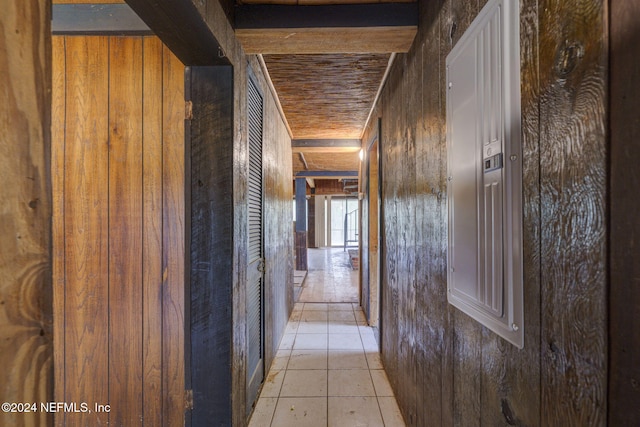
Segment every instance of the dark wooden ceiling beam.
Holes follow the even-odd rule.
[[[226,57],[220,44],[213,34],[195,5],[191,0],[126,0],[127,4],[131,7],[174,54],[186,65],[195,66],[230,65],[230,61]]]
[[[52,4],[52,34],[57,35],[149,35],[153,33],[140,17],[126,4]]]
[[[322,5],[290,5],[268,4],[254,4],[238,5],[235,10],[235,29],[298,28],[339,28],[352,27],[356,28],[371,27],[391,27],[418,26],[418,3],[374,3],[372,4],[344,4]]]
[[[311,54],[334,53],[379,53],[406,52],[410,47],[417,31],[419,16],[418,3],[376,3],[370,4],[302,5],[287,5],[253,4],[238,6],[235,11],[235,22],[236,34],[246,52],[252,54],[294,54],[307,53]]]

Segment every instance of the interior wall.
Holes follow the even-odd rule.
[[[228,148],[233,150],[233,212],[228,212],[233,222],[233,281],[232,285],[233,311],[232,354],[232,425],[241,427],[247,423],[246,408],[247,404],[246,387],[246,293],[245,289],[247,270],[247,195],[248,163],[247,89],[248,67],[250,66],[257,80],[265,100],[263,163],[264,167],[265,199],[264,211],[265,215],[265,367],[270,366],[286,326],[293,304],[293,235],[291,231],[293,189],[291,185],[292,172],[290,162],[283,163],[281,159],[291,159],[291,141],[256,56],[246,56],[221,6],[218,1],[196,2],[198,10],[216,38],[233,67],[234,102],[233,111],[233,141]]]
[[[0,141],[0,243],[0,403],[47,402],[53,400],[53,346],[51,256],[50,129],[51,122],[50,3],[45,0],[3,0],[0,16]],[[0,426],[48,426],[52,424],[52,415],[38,411],[26,413],[0,411]]]
[[[640,210],[640,198],[634,196],[640,187],[640,146],[637,142],[640,137],[640,123],[637,119],[637,113],[640,109],[640,64],[637,59],[640,53],[640,1],[612,0],[610,4],[611,51],[610,56],[610,129],[611,133],[610,178],[611,203],[610,212],[610,293],[609,297],[610,317],[609,415],[608,421],[610,426],[639,424],[640,416],[640,362],[640,282],[640,222],[637,214]]]
[[[265,359],[265,373],[267,373],[277,351],[293,306],[293,272],[294,268],[292,248],[294,244],[294,237],[291,231],[292,215],[291,201],[293,197],[293,188],[290,181],[293,174],[291,162],[282,160],[292,158],[290,137],[256,58],[252,57],[250,63],[263,92],[265,117],[264,124],[263,168],[264,184],[264,219],[265,273],[266,329],[265,341],[267,345]]]
[[[63,412],[56,415],[56,425],[141,425],[182,425],[184,421],[184,307],[185,214],[184,149],[184,66],[155,37],[57,36],[53,38],[53,124],[52,151],[54,267],[55,399],[61,402],[88,402],[91,412]],[[110,405],[110,412],[95,411],[94,404]]]
[[[522,101],[524,262],[525,288],[525,346],[520,351],[447,303],[446,262],[447,248],[445,58],[484,5],[484,0],[441,0],[421,2],[420,30],[409,53],[397,56],[373,116],[382,118],[381,142],[383,235],[381,336],[383,361],[408,426],[551,425],[605,425],[607,410],[607,216],[606,163],[607,37],[607,6],[600,0],[521,0],[520,7]],[[372,120],[362,140],[368,141],[375,131],[376,120]]]

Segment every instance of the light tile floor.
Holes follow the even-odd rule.
[[[308,271],[298,302],[359,302],[358,271],[352,269],[349,263],[349,254],[341,248],[310,248],[307,253]]]
[[[250,423],[250,427],[302,427],[306,426],[331,427],[378,426],[401,427],[405,425],[379,357],[378,346],[371,328],[367,324],[358,303],[296,303],[277,354],[269,371]]]

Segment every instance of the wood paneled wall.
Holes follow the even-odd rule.
[[[293,306],[293,236],[291,232],[292,213],[291,206],[293,191],[291,184],[292,170],[281,160],[291,158],[291,140],[265,80],[257,56],[246,56],[219,1],[194,2],[204,20],[222,46],[224,53],[233,66],[233,141],[229,141],[228,149],[233,150],[233,210],[222,213],[231,217],[233,224],[233,249],[230,255],[233,259],[232,296],[233,303],[232,326],[232,425],[241,427],[247,424],[246,365],[246,306],[247,232],[248,129],[247,122],[247,85],[248,67],[251,67],[265,98],[263,165],[264,169],[265,259],[265,367],[269,367],[277,349]]]
[[[610,281],[609,305],[610,309],[609,410],[608,425],[615,426],[632,425],[640,423],[640,338],[640,229],[640,199],[636,195],[640,186],[640,142],[640,123],[637,119],[640,108],[640,67],[637,59],[640,54],[640,1],[613,0],[609,2],[611,39],[610,48],[610,127],[611,134],[610,171]]]
[[[521,0],[521,51],[524,194],[525,349],[518,350],[446,302],[447,205],[446,200],[445,58],[486,2],[482,0],[439,0],[422,2],[420,31],[410,52],[397,57],[374,114],[382,118],[381,150],[383,227],[382,294],[382,358],[408,426],[604,425],[607,418],[607,264],[606,113],[608,56],[607,7],[601,0]],[[375,130],[376,120],[372,120],[363,140],[368,141]],[[616,310],[629,309],[623,302]]]
[[[51,252],[50,133],[51,72],[50,59],[50,3],[45,0],[9,0],[2,2],[0,17],[0,233],[0,352],[0,403],[48,402],[53,399],[53,356],[51,266]],[[52,424],[52,415],[41,412],[24,413],[14,408],[16,412],[0,411],[0,426],[47,426]]]
[[[63,37],[53,40],[53,123],[52,162],[54,203],[53,218],[54,254],[55,396],[57,401],[88,403],[91,413],[59,413],[56,418],[56,425],[182,425],[184,421],[184,202],[184,66],[154,37]],[[99,413],[94,410],[94,404],[110,405],[110,412]]]
[[[280,116],[275,101],[261,72],[257,61],[252,57],[252,68],[264,95],[264,107],[265,115],[264,126],[263,167],[264,193],[264,219],[265,273],[265,373],[267,373],[277,351],[294,303],[293,290],[293,276],[294,264],[292,248],[294,244],[294,237],[291,231],[293,187],[290,180],[293,175],[291,163],[283,160],[291,158],[291,140],[284,122]]]

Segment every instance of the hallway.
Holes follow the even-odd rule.
[[[303,284],[303,288],[298,302],[353,303],[358,303],[358,271],[350,267],[348,253],[339,247],[326,248],[311,248],[307,249],[308,265],[308,271],[307,276]]]
[[[357,302],[358,291],[357,282],[358,272],[350,268],[347,255],[341,248],[309,249],[309,272],[300,301],[295,305],[277,354],[268,374],[249,427],[326,426],[383,426],[400,427],[405,425],[381,362],[377,344],[372,328],[368,327],[363,313]],[[317,296],[327,299],[313,301]]]

